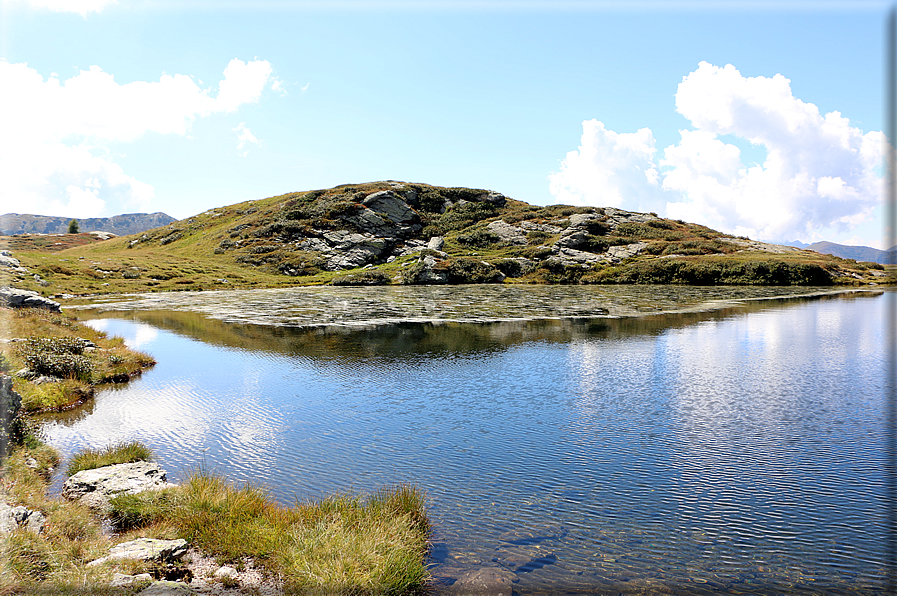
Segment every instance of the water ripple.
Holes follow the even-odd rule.
[[[105,309],[163,307],[174,315],[135,310],[125,314],[146,323],[107,319],[94,324],[139,341],[160,363],[130,386],[102,392],[83,415],[47,419],[46,437],[66,453],[128,437],[147,441],[176,479],[204,464],[240,482],[260,482],[285,503],[348,489],[366,491],[404,480],[425,488],[434,523],[434,574],[448,582],[471,567],[497,566],[513,574],[515,594],[627,593],[880,593],[885,582],[884,401],[883,312],[889,295],[788,303],[685,318],[665,317],[579,322],[574,324],[426,325],[395,324],[375,332],[275,329],[189,318],[192,311],[243,321],[309,325],[327,300],[359,304],[372,310],[370,321],[418,315],[455,317],[544,316],[547,301],[558,300],[551,313],[633,312],[650,298],[643,288],[609,289],[375,289],[305,288],[300,290],[137,297],[103,305]],[[736,300],[765,293],[663,289],[657,298],[658,308],[703,309],[710,300]],[[336,304],[328,325],[350,315],[353,309]],[[468,293],[450,309],[442,303]],[[523,306],[497,304],[511,296]],[[481,292],[490,306],[477,306]]]

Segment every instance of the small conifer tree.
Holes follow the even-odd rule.
[[[79,225],[77,219],[73,219],[69,222],[68,227],[68,233],[73,234],[78,234],[79,232]]]

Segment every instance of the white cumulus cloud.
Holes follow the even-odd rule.
[[[613,206],[618,207],[626,204],[646,203],[658,193],[658,173],[654,164],[655,140],[650,129],[644,128],[634,133],[617,133],[607,129],[602,122],[593,119],[583,122],[583,132],[579,149],[568,153],[562,163],[559,171],[550,175],[550,191],[557,201],[564,204]]]
[[[702,61],[697,70],[682,79],[676,97],[677,110],[691,122],[696,131],[681,131],[682,142],[665,150],[661,165],[670,168],[664,174],[663,188],[680,192],[683,198],[668,203],[667,212],[670,216],[705,222],[713,226],[764,239],[810,238],[821,230],[845,232],[868,220],[874,208],[882,202],[882,179],[876,172],[881,167],[885,138],[882,132],[865,133],[836,111],[821,115],[817,106],[794,97],[788,79],[779,74],[772,77],[744,77],[732,64],[721,68]],[[734,135],[766,149],[767,158],[761,166],[742,167],[738,148],[718,140],[717,135]]]
[[[819,240],[823,235],[844,234],[869,221],[874,208],[882,203],[881,169],[885,138],[882,132],[863,132],[837,111],[822,115],[816,105],[794,98],[789,80],[780,74],[770,77],[745,77],[733,66],[718,67],[702,61],[696,70],[683,78],[676,95],[676,110],[691,122],[692,130],[680,130],[681,141],[664,149],[662,158],[656,161],[652,131],[646,128],[631,134],[611,132],[595,120],[584,122],[580,149],[568,154],[559,171],[550,175],[550,190],[558,202],[618,206],[644,211],[647,204],[665,205],[666,216],[702,223],[720,230],[766,240]],[[740,148],[719,138],[728,134],[767,150],[764,164],[745,166]]]
[[[220,112],[231,112],[243,104],[257,102],[271,77],[271,66],[267,61],[255,60],[247,63],[234,58],[227,66],[216,96],[186,75],[162,75],[158,81],[120,84],[98,66],[94,66],[63,82],[53,75],[46,79],[25,64],[0,61],[0,88],[7,90],[0,97],[0,212],[22,211],[90,218],[102,214],[108,205],[118,210],[146,210],[153,197],[153,187],[125,173],[110,150],[110,143],[135,141],[147,133],[186,135],[196,118]]]

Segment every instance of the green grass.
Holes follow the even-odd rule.
[[[39,443],[31,447],[20,445],[3,464],[3,479],[9,501],[43,512],[48,520],[40,535],[22,529],[0,539],[0,594],[29,593],[79,594],[134,593],[129,591],[110,591],[108,585],[113,573],[161,572],[153,564],[116,561],[88,568],[87,563],[107,554],[112,544],[140,537],[183,538],[196,548],[224,563],[240,567],[247,558],[267,573],[282,580],[286,594],[409,594],[425,592],[430,580],[425,565],[430,529],[421,490],[403,485],[388,488],[366,496],[340,494],[315,502],[298,502],[289,508],[279,505],[261,488],[250,486],[235,487],[220,476],[197,472],[178,487],[114,497],[112,520],[120,533],[111,539],[102,533],[99,520],[83,505],[47,495],[49,472],[60,461],[57,453],[51,447]],[[31,457],[38,461],[36,469],[29,464]]]
[[[137,441],[132,441],[115,444],[102,449],[86,449],[72,458],[66,471],[67,476],[72,476],[80,471],[118,464],[152,460],[152,452],[148,447]]]
[[[127,348],[120,337],[109,337],[104,333],[81,324],[73,317],[40,309],[24,308],[16,309],[0,308],[0,328],[4,337],[24,340],[0,345],[0,355],[5,370],[16,370],[27,368],[41,374],[61,378],[59,382],[36,385],[22,378],[14,378],[14,388],[23,398],[23,408],[27,411],[44,411],[65,409],[92,397],[94,386],[101,383],[125,381],[156,363],[150,355]],[[88,347],[88,342],[93,343],[97,348]]]
[[[178,488],[120,496],[112,500],[114,522],[122,531],[140,528],[151,533],[154,526],[174,529],[175,534],[223,562],[238,563],[248,556],[270,572],[283,578],[287,592],[334,594],[392,594],[422,591],[430,581],[424,564],[430,529],[421,492],[413,487],[399,486],[380,491],[366,498],[353,495],[337,495],[318,502],[298,503],[292,507],[282,507],[275,503],[264,489],[251,486],[235,487],[220,477],[206,473],[196,473]]]
[[[25,267],[41,276],[43,283],[26,274],[14,280],[16,286],[48,294],[88,294],[277,287],[334,283],[408,283],[410,277],[402,274],[401,265],[410,259],[401,257],[390,263],[379,263],[362,278],[359,270],[327,271],[324,254],[300,248],[305,238],[325,230],[358,230],[353,220],[363,208],[360,204],[368,194],[393,188],[390,182],[381,181],[286,194],[217,208],[175,223],[135,235],[59,250],[9,237],[5,240]],[[406,183],[399,193],[416,193],[414,224],[422,229],[412,237],[424,241],[437,234],[445,237],[446,267],[459,258],[475,256],[488,262],[519,257],[545,259],[547,249],[537,245],[554,243],[561,235],[538,231],[527,232],[529,246],[508,246],[484,227],[499,219],[514,225],[524,221],[565,228],[571,214],[593,213],[599,217],[587,230],[590,235],[578,249],[601,253],[611,246],[645,242],[649,245],[639,260],[660,260],[675,254],[711,259],[723,254],[740,255],[739,259],[768,260],[767,254],[724,241],[731,236],[680,220],[656,219],[641,223],[622,223],[614,229],[602,208],[556,205],[541,207],[508,198],[502,207],[478,200],[486,191]],[[805,250],[783,255],[783,260],[820,265],[836,283],[892,283],[895,266],[882,269]],[[507,279],[504,283],[579,283],[584,271],[560,271],[551,265]],[[494,280],[488,275],[467,275],[464,263],[456,267],[450,283],[479,283],[478,279]],[[632,283],[633,276],[588,275],[588,283]],[[762,279],[731,275],[732,283],[765,283]]]

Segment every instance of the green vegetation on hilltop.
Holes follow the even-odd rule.
[[[30,250],[19,236],[7,240],[29,273],[13,280],[16,286],[49,294],[77,294],[268,287],[323,284],[476,283],[659,283],[721,284],[827,284],[886,283],[892,278],[893,266],[862,263],[794,248],[765,244],[727,235],[697,224],[608,208],[531,205],[485,190],[384,181],[293,193],[222,207],[147,232],[57,251],[33,243]],[[440,238],[440,246],[430,251],[424,250],[432,238]]]

